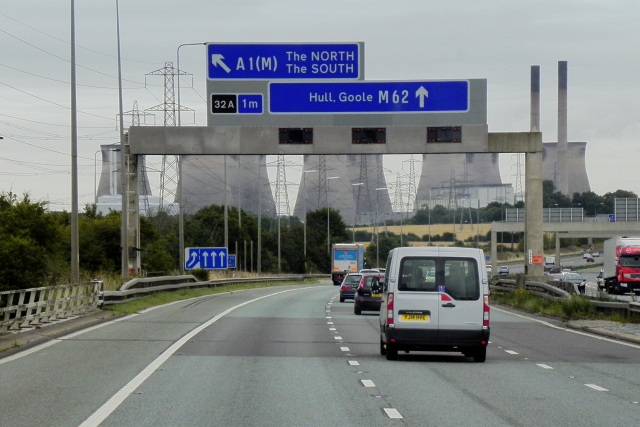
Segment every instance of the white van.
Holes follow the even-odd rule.
[[[484,362],[490,333],[489,322],[489,292],[484,253],[479,249],[451,247],[398,247],[389,252],[380,315],[380,353],[390,360],[398,359],[398,351],[447,351],[460,352],[478,362]]]

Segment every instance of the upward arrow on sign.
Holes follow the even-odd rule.
[[[419,106],[420,108],[424,108],[424,100],[427,96],[428,98],[428,92],[423,86],[419,86],[421,87],[416,91],[416,97],[419,97]]]

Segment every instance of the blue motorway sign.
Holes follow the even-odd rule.
[[[286,79],[359,79],[364,72],[360,69],[361,47],[360,43],[329,43],[325,44],[207,44],[207,60],[208,80],[263,80]]]
[[[185,248],[185,270],[200,269],[227,269],[227,257],[227,248],[219,247],[213,247],[209,248]]]
[[[235,269],[236,267],[236,255],[234,254],[229,254],[227,259],[228,261],[227,269]]]
[[[227,114],[231,113],[246,114],[264,114],[263,95],[261,94],[211,94],[211,114]]]
[[[295,82],[287,83],[269,82],[269,113],[274,114],[324,113],[329,114],[352,113],[394,113],[449,112],[469,112],[470,98],[469,81],[432,81],[370,82],[366,81],[356,82]]]

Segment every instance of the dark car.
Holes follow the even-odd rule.
[[[351,273],[347,274],[342,282],[340,290],[340,302],[344,302],[346,298],[347,299],[354,299],[357,288],[359,285],[363,274],[355,273]]]
[[[578,293],[583,294],[585,293],[586,280],[582,278],[582,277],[579,273],[571,272],[563,273],[562,282],[569,282],[575,285],[578,289]]]
[[[382,300],[382,290],[384,279],[384,275],[379,273],[377,274],[363,274],[354,298],[354,313],[359,316],[363,310],[368,311],[379,311]]]

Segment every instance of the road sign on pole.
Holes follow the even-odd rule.
[[[228,259],[227,248],[219,247],[211,247],[207,248],[185,248],[185,270],[202,269],[227,269]]]
[[[337,79],[356,80],[363,77],[364,52],[364,43],[320,43],[298,44],[207,44],[207,75],[209,80],[264,80],[287,79]]]
[[[375,82],[366,81],[354,82],[296,82],[290,83],[270,82],[269,87],[269,113],[274,114],[289,114],[312,113],[320,114],[363,113],[394,113],[468,112],[470,98],[469,81],[409,81]]]
[[[227,269],[235,269],[236,267],[236,255],[234,254],[229,254],[227,259],[228,261]]]

